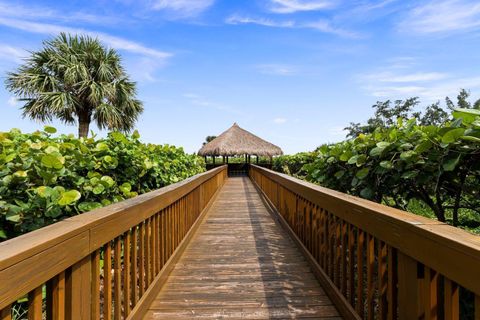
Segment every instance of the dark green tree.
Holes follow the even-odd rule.
[[[117,130],[127,132],[132,130],[137,119],[143,110],[142,103],[136,97],[136,84],[130,80],[121,63],[121,57],[115,50],[106,48],[98,39],[80,35],[71,35],[62,33],[55,38],[44,42],[41,51],[32,52],[30,57],[14,72],[8,73],[6,81],[7,88],[16,95],[25,103],[22,108],[24,117],[45,122],[57,118],[68,124],[78,123],[78,137],[87,137],[90,124],[93,120],[100,129]]]
[[[215,139],[217,136],[215,136],[211,135],[213,136],[208,136],[205,138],[205,142],[203,142],[203,145],[205,145]]]

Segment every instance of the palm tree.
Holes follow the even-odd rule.
[[[62,33],[57,38],[43,42],[44,47],[39,52],[32,52],[30,57],[14,72],[8,73],[6,81],[7,88],[25,102],[22,108],[24,117],[45,122],[57,118],[68,124],[74,124],[78,121],[78,131],[79,137],[87,137],[91,121],[95,121],[100,129],[118,130],[127,132],[132,130],[139,115],[143,110],[142,102],[136,99],[136,86],[135,82],[130,81],[121,64],[121,58],[115,50],[106,48],[98,39],[87,36],[69,35]]]

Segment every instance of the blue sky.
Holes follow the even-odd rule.
[[[131,77],[138,82],[139,98],[144,102],[145,110],[137,125],[144,141],[182,146],[189,152],[197,151],[206,136],[220,133],[235,123],[282,147],[286,153],[311,150],[322,143],[338,141],[344,138],[342,130],[349,122],[365,121],[372,113],[371,106],[375,101],[419,96],[424,105],[456,94],[460,88],[470,89],[474,98],[480,91],[480,5],[478,1],[456,0],[419,1],[397,0],[370,1],[354,0],[146,0],[53,1],[0,1],[0,74],[3,80],[7,71],[13,71],[28,53],[41,47],[42,40],[50,38],[62,31],[88,34],[100,38],[105,44],[118,50]],[[0,132],[16,127],[28,133],[44,126],[20,117],[19,104],[10,93],[0,86]],[[53,123],[63,133],[76,132],[76,128]]]

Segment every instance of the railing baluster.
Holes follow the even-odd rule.
[[[91,291],[92,300],[91,315],[92,319],[100,319],[100,250],[98,249],[91,254],[92,258],[91,257],[92,262],[91,267],[91,278],[92,276]]]
[[[424,277],[424,293],[425,319],[437,319],[438,315],[437,302],[437,295],[438,273],[431,269],[425,266]]]
[[[0,320],[12,320],[12,309],[11,305],[6,306],[8,307],[3,308],[0,312]]]
[[[357,289],[356,293],[357,297],[356,301],[356,305],[355,305],[357,313],[362,317],[364,316],[364,248],[365,236],[363,230],[357,228]]]
[[[111,254],[112,256],[111,249],[111,244],[109,241],[104,247],[104,279],[103,283],[104,287],[104,293],[103,297],[104,299],[104,303],[103,312],[105,320],[112,320],[112,277],[111,273],[112,269]]]
[[[388,250],[387,246],[385,242],[378,240],[378,252],[377,256],[378,270],[378,316],[377,318],[382,320],[387,318],[388,309],[387,300],[388,277],[387,272],[387,260]]]
[[[444,306],[445,320],[459,320],[459,288],[457,284],[449,279],[444,277]]]
[[[138,250],[139,256],[139,298],[143,297],[145,286],[145,258],[144,254],[145,248],[145,222],[144,222],[140,224],[139,237],[139,252]]]
[[[375,290],[374,275],[375,253],[375,238],[371,234],[367,234],[367,319],[372,320],[374,317],[374,296]]]
[[[348,227],[348,283],[349,281],[348,290],[349,290],[348,295],[349,300],[351,305],[354,306],[355,304],[355,251],[354,253],[355,247],[355,230],[353,225],[349,224]]]
[[[132,278],[132,283],[131,281],[132,289],[132,299],[133,301],[132,306],[136,305],[139,299],[138,278],[138,230],[139,230],[138,226],[134,226],[132,232]]]
[[[342,292],[344,296],[347,296],[347,282],[348,284],[347,277],[347,242],[347,224],[342,219],[342,223],[341,227],[342,229],[341,240],[341,245],[342,249],[341,260],[342,272],[341,279],[342,287]]]
[[[130,230],[127,230],[124,235],[123,240],[123,245],[124,255],[123,264],[124,268],[123,272],[124,276],[123,282],[124,310],[124,316],[125,318],[130,314],[131,306],[130,308],[131,296],[131,290],[130,286],[131,282],[131,267],[130,254],[131,250],[130,246],[131,240],[131,234]]]
[[[31,320],[41,320],[43,316],[42,313],[42,303],[43,305],[42,296],[42,287],[44,286],[39,286],[30,292],[28,296],[28,319]]]
[[[122,266],[121,261],[122,263],[121,256],[121,241],[119,236],[114,241],[114,320],[121,320],[121,312],[122,308],[121,295],[122,290],[121,285],[121,272]]]
[[[387,264],[388,272],[387,298],[388,302],[388,314],[387,318],[390,320],[394,320],[397,319],[397,309],[398,305],[397,294],[398,273],[397,266],[396,251],[397,250],[388,245],[388,260]]]

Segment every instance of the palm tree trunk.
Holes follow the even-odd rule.
[[[78,134],[79,138],[83,138],[81,137],[87,138],[89,130],[90,118],[91,117],[87,114],[80,114],[79,117],[79,123]]]

